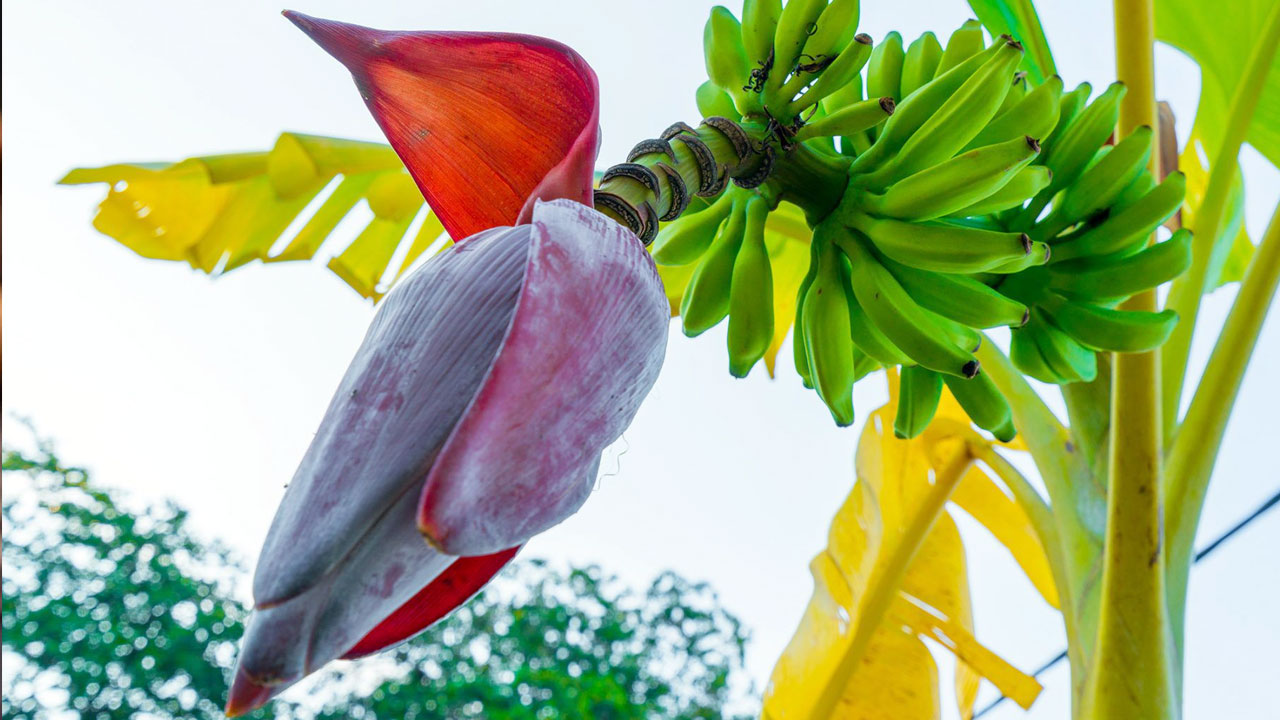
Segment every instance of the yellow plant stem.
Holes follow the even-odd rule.
[[[1171,437],[1177,422],[1189,353],[1202,296],[1210,280],[1207,275],[1226,220],[1227,199],[1239,166],[1238,156],[1251,124],[1268,74],[1280,43],[1280,3],[1276,3],[1269,14],[1230,102],[1226,128],[1216,154],[1212,156],[1209,178],[1203,200],[1195,212],[1192,267],[1172,284],[1167,305],[1179,313],[1178,325],[1162,349],[1162,378],[1163,426],[1166,437]]]
[[[1189,409],[1181,430],[1172,445],[1167,462],[1169,508],[1166,541],[1169,551],[1169,606],[1175,632],[1181,629],[1184,616],[1186,593],[1194,540],[1209,481],[1217,458],[1224,432],[1259,334],[1274,298],[1280,278],[1280,206],[1278,206],[1249,266]],[[1181,632],[1175,634],[1181,647]]]
[[[1097,636],[1080,714],[1090,720],[1144,719],[1165,720],[1179,717],[1179,703],[1174,689],[1172,647],[1165,593],[1165,565],[1162,556],[1161,439],[1159,352],[1115,354],[1113,363],[1106,534]],[[1114,0],[1118,79],[1129,88],[1121,106],[1119,136],[1124,137],[1142,125],[1158,128],[1154,88],[1153,48],[1154,26],[1152,0]],[[1132,297],[1124,306],[1130,310],[1156,310],[1154,290]],[[1158,155],[1152,153],[1152,173],[1159,177]]]
[[[947,502],[952,492],[972,464],[972,457],[967,452],[958,454],[951,463],[936,474],[934,484],[909,525],[901,530],[891,554],[875,567],[867,584],[868,591],[859,601],[856,608],[856,629],[844,650],[838,664],[831,674],[814,704],[809,720],[828,720],[835,716],[835,711],[857,668],[861,665],[871,639],[898,594],[909,565]]]

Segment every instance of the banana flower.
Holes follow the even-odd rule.
[[[587,63],[567,46],[537,37],[493,33],[385,32],[288,13],[289,18],[350,70],[368,107],[456,244],[422,265],[387,296],[336,392],[274,518],[253,578],[255,611],[247,629],[227,705],[228,716],[248,712],[333,659],[364,656],[410,638],[450,612],[481,588],[531,536],[564,520],[582,505],[595,483],[602,450],[625,430],[659,373],[665,350],[669,309],[656,269],[636,235],[591,208],[591,186],[599,136],[597,80]]]

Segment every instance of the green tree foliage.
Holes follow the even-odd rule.
[[[83,468],[65,466],[47,442],[31,453],[4,451],[3,720],[76,717],[93,720],[219,718],[234,650],[249,611],[235,590],[244,568],[224,545],[203,540],[188,529],[186,512],[171,503],[138,510],[118,493],[97,486]],[[706,584],[692,583],[671,572],[663,573],[643,593],[632,591],[594,565],[562,571],[540,560],[523,560],[469,604],[423,635],[370,662],[342,666],[312,684],[311,703],[279,701],[254,715],[282,720],[326,720],[377,718],[626,719],[723,717],[729,705],[743,705],[745,631]]]

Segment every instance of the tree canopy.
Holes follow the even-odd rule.
[[[70,711],[87,720],[219,718],[236,645],[250,610],[239,594],[245,567],[223,543],[200,538],[189,526],[187,512],[172,502],[146,506],[96,483],[86,469],[65,464],[50,443],[41,441],[33,452],[5,449],[3,576],[4,720],[62,718]],[[342,666],[313,682],[309,699],[277,701],[253,716],[292,720],[337,720],[341,718],[499,718],[511,720],[565,718],[714,718],[747,705],[743,658],[748,635],[741,623],[720,605],[712,588],[666,571],[641,592],[632,589],[596,565],[566,569],[537,558],[518,561],[475,599],[419,637],[369,661]]]

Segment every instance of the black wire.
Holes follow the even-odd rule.
[[[1193,565],[1198,563],[1216,550],[1229,539],[1280,502],[1280,488],[1266,500],[1252,512],[1195,554],[1193,561]],[[1067,649],[1063,650],[1040,666],[1031,676],[1038,677],[1067,658]],[[1006,696],[1002,695],[975,713],[972,718],[976,720],[992,710],[1006,700]]]

